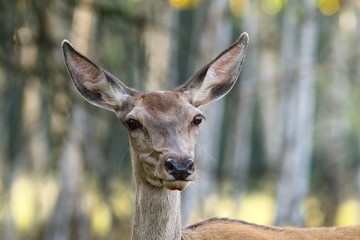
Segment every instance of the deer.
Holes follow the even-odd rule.
[[[66,67],[75,87],[82,97],[90,103],[98,107],[112,111],[127,129],[130,143],[130,155],[135,185],[135,193],[134,214],[132,228],[132,240],[204,240],[209,239],[274,240],[303,240],[307,239],[334,240],[349,240],[360,239],[360,226],[311,228],[303,228],[264,226],[233,219],[221,218],[213,218],[200,221],[185,227],[181,226],[180,202],[181,193],[197,176],[195,157],[195,145],[200,125],[205,118],[199,107],[217,100],[226,95],[234,86],[239,76],[244,61],[249,40],[248,33],[242,33],[234,43],[187,80],[184,84],[172,90],[166,91],[142,91],[130,88],[106,70],[98,66],[80,53],[66,39],[62,43],[62,50]]]

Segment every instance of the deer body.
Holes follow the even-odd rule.
[[[237,220],[212,218],[187,227],[183,230],[183,239],[188,240],[192,239],[201,240],[209,239],[214,240],[294,240],[356,240],[360,239],[360,226],[338,227],[308,228],[278,227],[257,225]]]
[[[135,201],[135,208],[132,235],[133,240],[197,240],[214,239],[267,240],[274,239],[281,240],[320,239],[333,240],[337,239],[346,240],[360,239],[360,226],[341,228],[317,228],[303,229],[270,227],[257,225],[236,220],[213,218],[182,228],[181,227],[180,202],[180,191],[186,188],[190,182],[196,179],[196,168],[194,159],[195,145],[199,126],[204,118],[199,108],[200,106],[216,100],[228,93],[234,85],[239,75],[248,43],[248,37],[245,32],[227,49],[200,70],[181,86],[172,91],[142,92],[128,87],[110,73],[96,65],[75,50],[67,40],[63,41],[62,47],[66,66],[76,88],[83,97],[92,104],[114,112],[128,130],[130,142],[131,159],[136,188]]]

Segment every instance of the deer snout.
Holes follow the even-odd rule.
[[[189,180],[188,177],[194,175],[195,171],[195,164],[193,159],[189,159],[183,163],[180,163],[171,158],[168,158],[165,163],[165,169],[168,174],[173,176],[175,180],[180,180],[184,181]]]

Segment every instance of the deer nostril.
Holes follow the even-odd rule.
[[[194,171],[195,169],[195,164],[193,161],[189,167],[189,171],[190,170]]]
[[[190,159],[186,162],[185,162],[184,166],[187,171],[191,174],[193,173],[195,169],[195,165],[194,160]]]
[[[165,163],[165,167],[166,171],[170,174],[172,174],[172,172],[176,170],[178,165],[173,159],[169,158]]]

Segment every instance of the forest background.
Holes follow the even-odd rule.
[[[196,219],[216,216],[237,218],[259,224],[306,226],[348,225],[360,223],[360,0],[354,0],[82,0],[1,0],[0,5],[0,232],[1,239],[129,239],[132,215],[134,185],[132,179],[127,132],[112,113],[90,105],[77,94],[65,69],[60,46],[63,39],[69,39],[78,50],[118,77],[128,85],[143,90],[172,89],[184,81],[234,41],[244,31],[249,32],[250,42],[246,60],[238,83],[226,98],[203,108],[207,120],[201,127],[196,159],[200,176],[183,194],[183,223],[189,223]]]

